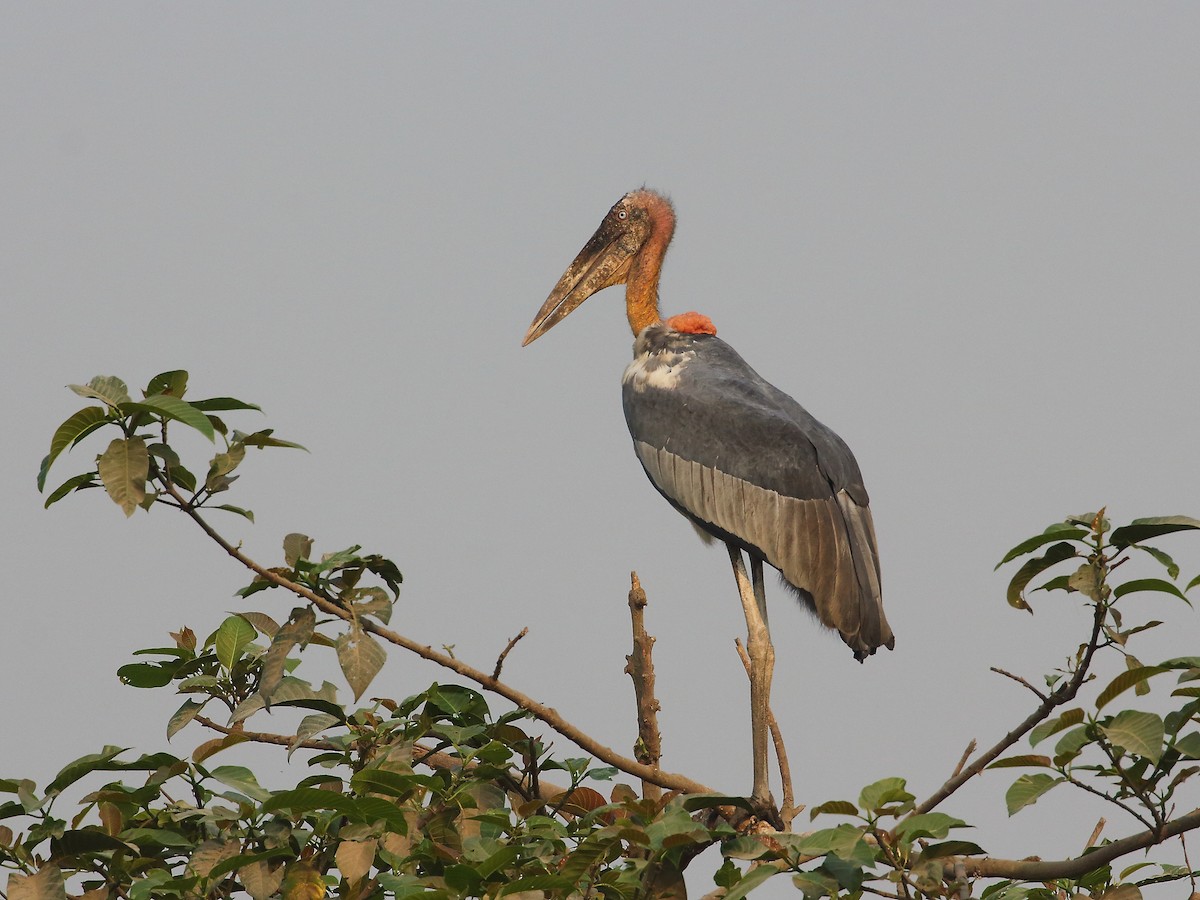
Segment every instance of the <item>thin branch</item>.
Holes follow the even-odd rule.
[[[1118,758],[1107,740],[1101,740],[1096,743],[1108,759],[1121,782],[1138,800],[1149,813],[1152,821],[1148,821],[1116,799],[1106,795],[1100,794],[1132,814],[1144,825],[1148,828],[1160,826],[1164,820],[1163,816],[1153,804],[1148,793],[1133,783],[1128,774],[1119,764]]]
[[[1101,867],[1122,856],[1162,843],[1171,838],[1200,827],[1200,807],[1165,823],[1161,828],[1143,831],[1093,849],[1075,858],[1049,861],[1033,859],[1013,859],[961,857],[947,860],[944,869],[945,877],[952,878],[955,864],[962,861],[969,876],[1008,878],[1026,881],[1047,881],[1062,878],[1076,878]]]
[[[804,809],[804,805],[795,806],[793,782],[787,753],[780,728],[772,710],[768,706],[767,719],[778,764],[782,785],[782,803],[779,814],[789,832],[796,816]],[[752,674],[752,664],[749,655],[739,638],[735,638],[735,645],[748,677]]]
[[[657,769],[661,758],[661,736],[656,715],[661,708],[655,694],[655,673],[652,657],[652,650],[655,638],[646,632],[643,614],[648,601],[636,572],[631,572],[631,587],[628,596],[633,638],[633,651],[626,658],[625,673],[631,677],[634,689],[638,724],[638,739],[634,754],[639,762]],[[642,795],[647,799],[659,800],[662,789],[654,782],[642,779]]]
[[[1189,879],[1192,890],[1192,896],[1195,897],[1197,890],[1197,885],[1196,872],[1192,867],[1188,854],[1185,836],[1181,834],[1180,838],[1182,853],[1186,868],[1189,870]]]
[[[958,776],[962,770],[970,756],[977,747],[976,739],[972,739],[964,750],[952,774],[952,778]]]
[[[876,888],[875,888],[865,883],[860,886],[860,888],[863,892],[878,896],[889,898],[892,900],[901,900],[900,895],[895,893]]]
[[[235,735],[249,741],[291,747],[296,737],[275,733],[246,731],[238,728],[223,725],[203,715],[197,714],[193,719],[206,727],[225,735]],[[296,744],[297,748],[328,751],[334,751],[342,749],[339,745],[329,741],[318,739],[307,739]]]
[[[1134,809],[1114,796],[1111,796],[1068,774],[1064,774],[1066,782],[1101,799],[1114,804],[1137,820],[1142,825],[1149,829],[1155,827],[1155,823],[1142,816]]]
[[[1084,848],[1086,850],[1094,846],[1098,840],[1106,824],[1105,818],[1101,817],[1098,821]]]
[[[686,793],[718,793],[711,788],[680,774],[663,771],[622,755],[598,741],[559,715],[557,711],[478,669],[366,618],[361,618],[359,623],[363,629],[382,639],[452,671],[511,702],[516,706],[527,711],[592,756],[634,777],[653,782],[661,787]],[[326,614],[348,621],[354,618],[349,611],[310,590],[255,562],[226,540],[194,509],[186,507],[186,503],[173,485],[166,485],[167,491],[178,501],[185,504],[184,512],[226,553],[265,581],[284,588],[307,601]]]
[[[1025,678],[1016,675],[998,667],[992,666],[989,670],[1011,679],[1022,685],[1031,691],[1043,701],[1047,700],[1047,695],[1028,682]]]
[[[503,665],[506,658],[515,645],[528,634],[528,627],[523,627],[521,631],[514,637],[510,640],[498,657],[492,678],[497,680],[500,676]]]
[[[947,781],[927,799],[916,807],[906,818],[931,811],[1042,721],[1057,707],[1072,700],[1086,679],[1092,658],[1098,645],[1107,608],[1103,603],[1096,602],[1092,633],[1076,671],[1070,680],[1048,695],[1030,715],[992,747]]]

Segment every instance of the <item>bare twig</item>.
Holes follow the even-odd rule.
[[[891,900],[900,900],[900,895],[896,893],[887,891],[873,887],[865,883],[861,885],[861,889],[863,892],[882,897],[891,898]]]
[[[1150,815],[1152,821],[1148,820],[1120,801],[1101,792],[1091,789],[1095,793],[1114,803],[1127,811],[1148,828],[1159,826],[1164,822],[1164,816],[1153,803],[1151,796],[1147,791],[1132,780],[1127,772],[1120,766],[1118,758],[1107,740],[1101,740],[1096,743],[1108,759],[1121,781],[1126,787],[1138,800]],[[1089,789],[1086,785],[1070,780],[1082,788]]]
[[[622,755],[598,741],[562,717],[557,711],[482,671],[364,617],[357,620],[364,630],[382,639],[452,671],[524,709],[594,757],[634,777],[650,781],[664,788],[689,793],[717,793],[713,789],[680,774],[663,771]],[[164,485],[165,489],[184,508],[184,512],[225,552],[264,581],[282,587],[310,603],[325,614],[348,621],[352,619],[352,613],[301,585],[255,562],[222,537],[195,509],[191,508],[173,485]]]
[[[767,719],[776,755],[782,783],[782,805],[779,812],[786,830],[790,831],[792,823],[797,815],[804,809],[804,805],[794,806],[794,790],[790,766],[780,727],[772,711],[768,705]],[[752,664],[749,655],[739,638],[735,638],[735,645],[748,677],[752,674]]]
[[[1134,818],[1142,825],[1148,828],[1154,828],[1154,822],[1144,817],[1126,803],[1095,788],[1085,782],[1080,781],[1069,774],[1065,774],[1065,778],[1068,783],[1103,800],[1114,804]]]
[[[1091,835],[1085,845],[1083,850],[1086,850],[1094,846],[1098,840],[1106,824],[1105,818],[1101,817],[1098,821]]]
[[[1011,679],[1022,685],[1031,691],[1043,701],[1047,700],[1047,695],[1028,682],[1025,678],[1016,675],[998,667],[992,666],[989,670]]]
[[[499,679],[504,662],[506,658],[515,645],[528,634],[528,627],[523,627],[521,631],[514,637],[510,640],[498,657],[493,674],[493,679]]]
[[[1042,721],[1046,719],[1055,708],[1072,700],[1086,679],[1092,658],[1098,646],[1107,607],[1101,603],[1096,603],[1092,632],[1076,671],[1071,679],[1049,694],[1028,717],[1010,731],[993,746],[946,782],[927,799],[913,809],[906,818],[931,811]]]
[[[644,622],[644,611],[648,601],[636,572],[631,572],[631,588],[628,595],[633,637],[633,652],[626,657],[625,673],[630,676],[634,687],[638,724],[638,739],[634,754],[639,762],[657,769],[661,758],[661,737],[656,714],[661,708],[655,694],[655,674],[652,657],[652,650],[655,638],[647,633]],[[661,797],[661,788],[656,783],[642,779],[642,797],[656,800]]]
[[[962,770],[970,756],[975,750],[977,746],[976,740],[972,739],[967,746],[964,751],[952,774],[952,778],[958,776]]]
[[[1196,872],[1191,865],[1186,844],[1186,836],[1181,833],[1180,840],[1185,865],[1189,872],[1190,885],[1192,889],[1192,898],[1197,898],[1197,883]]]

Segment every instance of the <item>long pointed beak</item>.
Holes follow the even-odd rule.
[[[623,229],[615,229],[606,221],[589,240],[564,273],[533,320],[521,345],[527,346],[567,316],[593,294],[604,288],[626,282],[632,258],[640,247],[636,244],[622,239],[628,233]]]

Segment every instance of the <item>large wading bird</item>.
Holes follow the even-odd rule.
[[[628,193],[615,204],[556,285],[528,328],[523,346],[542,336],[598,290],[625,283],[627,317],[635,338],[634,357],[622,377],[624,411],[638,458],[653,486],[709,540],[716,537],[727,545],[747,622],[751,688],[755,800],[769,802],[767,750],[770,684],[775,657],[767,625],[762,564],[771,564],[824,626],[836,630],[860,662],[882,645],[891,649],[895,643],[882,606],[878,553],[867,493],[856,460],[843,440],[792,399],[759,376],[733,348],[717,337],[711,319],[693,312],[662,320],[658,304],[659,273],[676,224],[674,212],[667,198],[645,189]],[[749,578],[741,553],[750,559]]]

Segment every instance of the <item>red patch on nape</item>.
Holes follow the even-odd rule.
[[[674,330],[683,333],[717,335],[717,329],[710,318],[698,312],[693,311],[670,317],[665,323]]]

